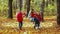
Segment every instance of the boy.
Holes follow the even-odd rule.
[[[34,19],[35,24],[34,28],[37,27],[38,27],[39,30],[40,28],[39,29],[40,25],[41,17],[39,13],[36,13]]]
[[[35,28],[41,26],[38,24],[40,24],[36,15],[35,14],[34,21],[35,23],[34,28],[35,30]]]
[[[19,13],[18,11],[17,18],[17,19],[19,23],[19,28],[21,31],[22,27],[23,23],[22,24],[23,20],[23,15],[21,11]]]

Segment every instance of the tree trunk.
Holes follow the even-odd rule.
[[[54,0],[52,0],[52,5],[54,5]]]
[[[45,0],[43,0],[41,7],[41,10],[42,22],[44,21],[44,12]]]
[[[12,1],[14,0],[10,0],[8,1],[9,9],[8,14],[8,18],[12,19],[13,18],[12,9]]]
[[[22,0],[19,0],[20,4],[19,3],[20,9],[21,12],[22,8]]]
[[[50,5],[52,2],[52,0],[47,1],[49,2]]]
[[[27,17],[30,10],[30,0],[26,0],[27,8]]]
[[[48,0],[46,2],[46,7],[48,7]]]
[[[55,5],[54,4],[54,0],[49,0],[49,4]]]
[[[60,25],[60,0],[57,0],[57,24]]]

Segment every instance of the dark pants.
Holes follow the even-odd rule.
[[[23,24],[22,22],[19,22],[19,29],[21,29]]]
[[[40,23],[39,22],[35,22],[35,24],[34,28],[37,27],[39,28],[40,27]]]

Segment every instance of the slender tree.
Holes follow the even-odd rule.
[[[54,0],[52,0],[52,5],[54,5]]]
[[[26,0],[27,8],[27,17],[30,10],[30,0]]]
[[[46,2],[46,7],[48,7],[48,0]]]
[[[44,12],[45,0],[43,0],[41,6],[41,10],[42,22],[44,21]]]
[[[57,24],[60,25],[60,0],[57,0]]]
[[[53,3],[52,2],[52,0],[48,0],[49,4]]]
[[[49,4],[55,5],[54,4],[54,0],[49,0]]]
[[[12,19],[13,18],[12,9],[12,1],[14,0],[8,0],[9,11],[8,12],[8,18]]]
[[[22,0],[19,0],[20,4],[19,2],[20,10],[21,12],[22,8]]]

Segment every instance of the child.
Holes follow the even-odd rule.
[[[34,28],[37,27],[39,28],[37,29],[40,29],[40,25],[41,17],[39,13],[36,13],[35,18],[34,17],[35,24]]]
[[[23,20],[23,15],[21,11],[17,14],[17,19],[19,23],[19,27],[20,31],[22,28],[23,22],[22,24]]]
[[[34,21],[35,23],[34,30],[35,28],[41,26],[38,24],[40,24],[36,15],[35,14]]]

